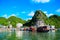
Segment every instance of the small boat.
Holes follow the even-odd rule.
[[[46,27],[48,26],[42,26],[37,28],[37,32],[48,32],[50,30]]]
[[[37,30],[33,27],[31,27],[30,26],[29,31],[35,32]]]

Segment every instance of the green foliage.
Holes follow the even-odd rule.
[[[36,25],[35,24],[38,19],[39,20],[43,20],[46,24],[47,16],[40,10],[38,10],[34,13],[36,14],[32,17],[32,21],[31,19],[30,22],[23,24],[27,26]],[[28,24],[29,25],[27,25],[27,24]]]
[[[0,24],[3,25],[7,26],[9,24],[9,20],[11,25],[12,23],[13,27],[17,27],[16,26],[17,23],[21,23],[25,25],[23,26],[28,26],[35,25],[35,24],[37,20],[41,20],[44,21],[45,24],[55,25],[57,27],[55,28],[60,28],[60,16],[56,15],[53,15],[48,18],[45,14],[45,12],[44,14],[41,10],[37,10],[35,13],[35,14],[32,18],[32,20],[28,20],[28,21],[23,20],[20,18],[13,16],[12,16],[7,19],[3,17],[0,17]]]
[[[12,16],[8,18],[8,22],[9,20],[11,25],[12,23],[13,27],[17,27],[16,26],[17,23],[21,23],[24,24],[25,22],[25,21],[17,17],[13,16]]]
[[[45,13],[44,13],[40,10],[38,10],[34,13],[36,14],[32,17],[32,21],[31,19],[30,21],[25,23],[24,26],[28,26],[35,25],[35,22],[38,20],[43,20],[45,24],[46,24],[49,25],[47,24],[54,25],[56,26],[56,28],[60,28],[60,16],[56,15],[53,15],[48,18]]]
[[[20,23],[24,24],[26,22],[20,18],[13,16],[12,16],[7,19],[3,17],[0,17],[0,24],[3,25],[8,26],[9,25],[9,21],[10,21],[10,25],[11,23],[13,27],[16,27],[17,22],[18,23]]]
[[[2,17],[0,17],[0,24],[3,25],[7,26],[8,24],[8,22],[6,18]]]
[[[55,28],[60,28],[60,16],[54,15],[53,15],[49,17],[49,21],[50,25],[55,25],[57,27]]]

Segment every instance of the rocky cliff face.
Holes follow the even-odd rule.
[[[32,24],[38,26],[36,27],[43,26],[47,23],[46,22],[45,19],[46,21],[47,17],[41,10],[37,10],[35,13],[35,14],[32,19],[34,24]]]
[[[25,24],[28,24],[29,26],[33,25],[33,26],[37,25],[37,26],[41,25],[45,25],[46,21],[44,20],[47,20],[47,16],[40,10],[38,10],[34,13],[36,14],[33,16],[31,21]]]
[[[37,21],[38,20],[44,20],[48,17],[40,10],[37,10],[35,13],[35,14],[32,19],[33,20]]]

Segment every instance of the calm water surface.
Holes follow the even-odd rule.
[[[25,32],[21,31],[8,31],[10,32],[4,31],[6,32],[0,32],[0,40],[60,40],[60,31],[54,32],[42,33],[33,32],[29,32],[23,31]]]

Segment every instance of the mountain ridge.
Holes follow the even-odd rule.
[[[60,16],[56,15],[53,15],[49,17],[47,17],[45,13],[40,10],[37,10],[35,13],[35,14],[30,21],[25,23],[24,26],[34,26],[37,20],[41,20],[45,22],[44,23],[47,25],[53,25],[57,28],[59,28],[60,27],[59,23],[60,25]]]

